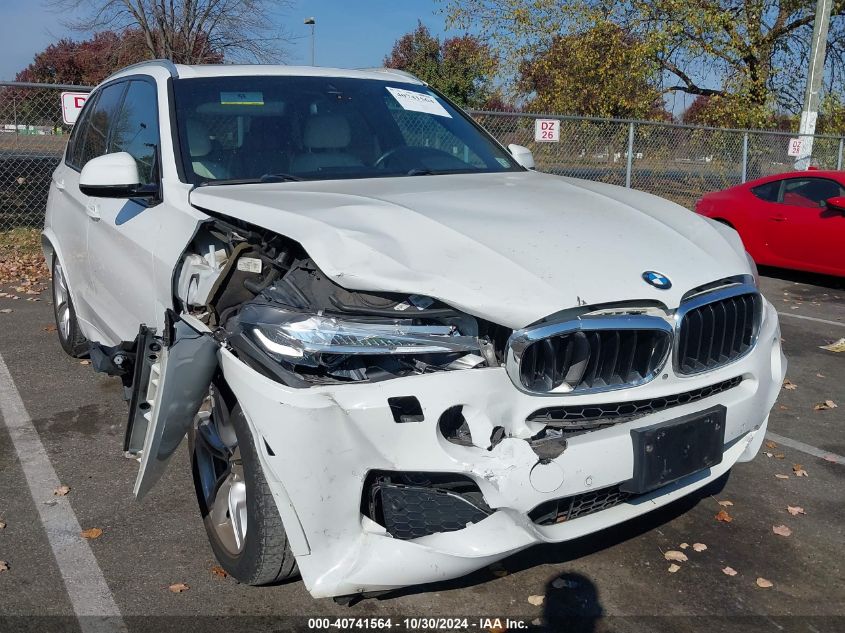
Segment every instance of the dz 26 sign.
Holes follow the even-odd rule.
[[[559,142],[560,138],[560,121],[558,120],[537,119],[535,122],[535,141],[540,142]]]

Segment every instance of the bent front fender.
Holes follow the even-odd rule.
[[[134,494],[137,499],[142,498],[161,477],[171,457],[187,433],[202,403],[208,394],[212,378],[217,368],[219,345],[207,331],[201,332],[181,319],[173,324],[167,345],[164,339],[155,339],[157,349],[139,349],[138,362],[150,362],[149,379],[133,386],[133,390],[141,390],[132,397],[139,405],[130,411],[130,433],[137,437],[140,431],[136,425],[146,426],[139,472],[135,483]]]

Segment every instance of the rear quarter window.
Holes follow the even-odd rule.
[[[778,202],[778,199],[781,185],[781,181],[777,180],[772,182],[766,183],[752,188],[751,191],[757,198],[769,202]]]

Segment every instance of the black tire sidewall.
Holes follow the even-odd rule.
[[[68,335],[66,339],[63,335],[59,320],[58,306],[56,302],[56,292],[55,292],[57,256],[54,254],[51,267],[51,296],[53,304],[54,319],[57,335],[62,349],[69,355],[73,357],[79,357],[84,355],[87,351],[87,342],[85,338],[80,332],[74,306],[71,298],[67,276],[64,272],[64,266],[62,268],[65,286],[67,293],[67,303],[69,315],[69,320]]]
[[[264,549],[268,540],[266,532],[265,519],[268,512],[277,512],[276,506],[268,507],[263,503],[263,496],[256,493],[264,482],[264,478],[250,428],[240,406],[235,404],[230,414],[230,421],[235,430],[242,462],[247,492],[247,532],[243,550],[236,555],[230,554],[220,542],[216,532],[210,523],[209,513],[199,481],[195,453],[195,431],[193,427],[190,436],[191,463],[198,501],[211,548],[224,570],[241,583],[250,584],[264,584],[273,580],[262,578],[264,572],[262,562],[265,557]]]

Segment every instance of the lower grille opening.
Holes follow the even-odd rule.
[[[538,422],[554,427],[576,432],[584,432],[627,421],[673,407],[695,402],[737,387],[742,381],[742,377],[739,376],[705,387],[677,394],[654,398],[617,403],[574,405],[551,407],[537,410],[526,419],[530,422]]]
[[[472,479],[462,475],[445,473],[370,471],[365,482],[362,499],[362,513],[385,528],[392,537],[404,540],[413,539],[436,533],[460,530],[489,516],[493,511],[485,502],[481,491]]]
[[[528,513],[533,522],[540,525],[552,525],[604,510],[618,505],[631,498],[631,494],[621,491],[618,485],[598,490],[584,493],[542,503]]]

